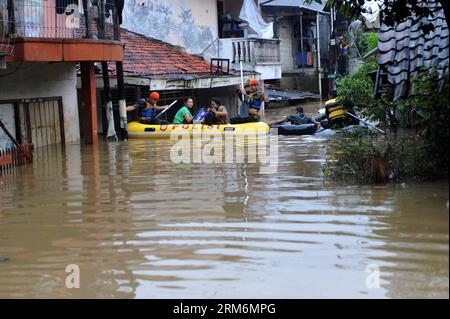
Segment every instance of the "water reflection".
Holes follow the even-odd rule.
[[[1,177],[0,222],[0,255],[10,256],[11,260],[0,264],[0,297],[17,297],[196,298],[241,298],[363,297],[388,298],[419,297],[448,297],[448,184],[364,187],[323,183],[321,164],[326,153],[325,140],[290,137],[280,139],[280,166],[277,174],[261,174],[259,164],[173,164],[170,160],[170,141],[131,141],[127,143],[102,144],[99,148],[68,146],[63,150],[47,149],[37,154],[34,165],[20,168],[14,176]],[[79,264],[81,271],[81,290],[65,289],[65,267],[69,264]],[[379,265],[383,282],[380,289],[368,289],[366,267],[372,264]]]

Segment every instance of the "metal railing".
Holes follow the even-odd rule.
[[[245,63],[281,63],[280,45],[280,41],[275,39],[271,40],[263,39],[232,39],[232,48],[233,52],[232,63],[238,63],[241,61]]]
[[[230,73],[230,60],[228,59],[213,58],[211,59],[210,68],[210,74],[213,75],[226,75]]]
[[[0,0],[0,58],[5,56],[12,55],[14,50],[14,38],[9,36],[12,26],[11,21],[14,10],[14,8],[12,0]]]
[[[76,38],[100,39],[111,40],[118,39],[118,26],[117,12],[114,0],[0,0],[0,42],[6,43],[7,39],[16,38]]]
[[[34,148],[33,144],[22,145],[9,147],[0,150],[0,176],[9,173],[13,171],[16,166],[24,165],[28,163],[32,163],[33,159],[33,154]]]

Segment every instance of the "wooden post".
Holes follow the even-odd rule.
[[[81,69],[82,91],[83,104],[84,110],[83,119],[84,127],[83,125],[84,141],[85,144],[91,144],[98,145],[97,113],[96,90],[95,74],[94,71],[94,62],[81,62]]]

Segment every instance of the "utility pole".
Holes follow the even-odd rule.
[[[329,67],[328,80],[329,78],[328,88],[329,92],[330,92],[336,89],[337,62],[336,57],[337,57],[336,44],[336,28],[335,24],[336,20],[336,11],[334,7],[331,7],[330,12],[330,24],[331,24],[330,28],[331,30],[329,50]]]

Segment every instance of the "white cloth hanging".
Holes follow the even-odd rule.
[[[253,30],[257,34],[258,38],[267,39],[272,39],[274,35],[273,27],[273,23],[267,23],[262,16],[257,6],[253,0],[244,0],[242,8],[240,14],[239,18],[249,23],[249,28]]]

